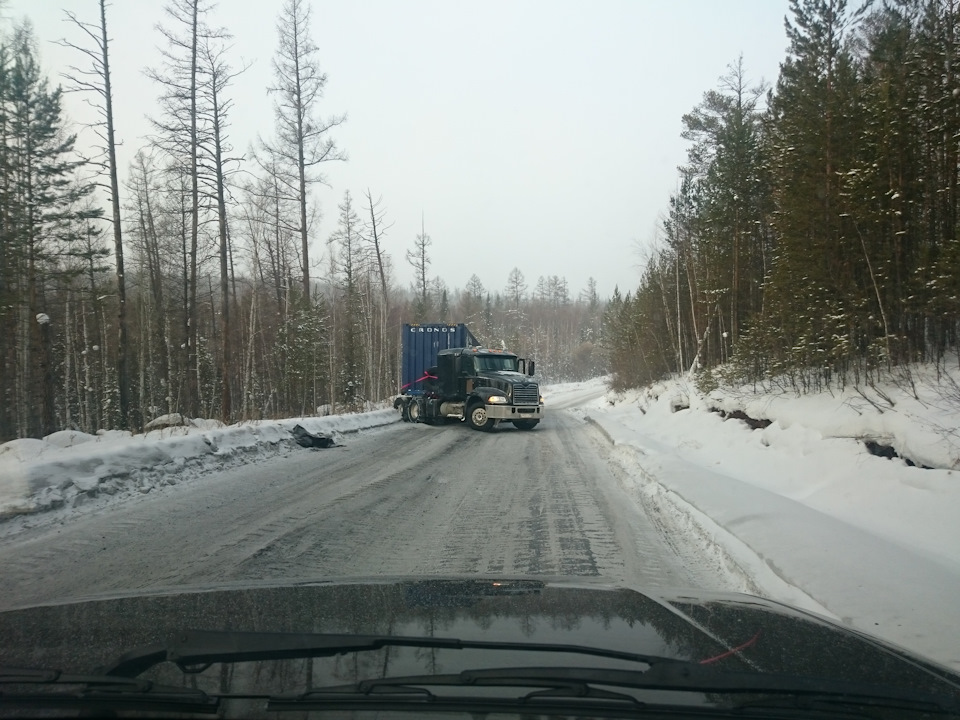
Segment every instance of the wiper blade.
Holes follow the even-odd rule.
[[[453,674],[408,676],[365,680],[355,684],[316,688],[295,697],[271,700],[268,709],[320,709],[344,703],[359,705],[367,701],[382,703],[389,697],[391,701],[409,705],[429,702],[432,708],[438,700],[458,702],[463,698],[435,694],[427,688],[501,687],[540,688],[512,699],[526,703],[566,699],[590,700],[622,707],[625,702],[637,707],[644,704],[632,695],[603,689],[652,690],[743,695],[789,696],[795,702],[813,700],[826,704],[896,708],[940,714],[960,713],[960,702],[955,698],[885,686],[800,676],[741,672],[720,672],[681,662],[670,662],[643,671],[574,667],[524,667],[469,670]],[[732,707],[761,707],[754,697],[745,704]],[[509,702],[511,698],[497,698],[499,704]],[[776,704],[771,707],[790,707],[790,704]]]
[[[72,674],[53,669],[41,669],[0,666],[0,685],[21,685],[54,686],[82,685],[89,687],[100,687],[112,689],[138,691],[179,689],[161,685],[148,680],[103,674]]]
[[[614,659],[649,666],[640,670],[627,670],[569,667],[527,667],[474,670],[452,675],[420,676],[366,680],[354,686],[316,689],[291,701],[302,702],[320,692],[323,697],[343,697],[346,692],[369,698],[374,689],[380,694],[392,687],[409,699],[423,695],[424,686],[517,685],[550,689],[611,687],[705,693],[752,694],[848,699],[853,702],[902,703],[939,712],[960,713],[960,697],[919,692],[909,688],[798,675],[718,670],[692,661],[571,644],[461,640],[456,638],[380,635],[185,631],[165,645],[148,647],[126,654],[102,672],[105,676],[132,678],[163,661],[171,661],[186,673],[201,672],[213,664],[320,657],[394,647],[460,650],[467,649],[545,653],[564,653]]]
[[[568,716],[572,713],[584,713],[594,717],[631,717],[644,710],[659,707],[676,711],[676,706],[656,706],[639,701],[628,695],[608,692],[591,688],[552,695],[533,693],[516,697],[498,697],[471,695],[437,695],[428,691],[420,692],[414,688],[396,688],[390,691],[363,693],[318,690],[298,697],[274,697],[269,700],[266,707],[267,712],[303,711],[391,711],[414,712],[418,715],[429,713],[468,713],[474,716],[486,714],[503,713],[509,714],[528,713]],[[709,716],[716,717],[718,712]]]
[[[319,657],[393,647],[409,647],[435,649],[472,649],[580,654],[647,664],[673,663],[686,666],[688,662],[671,658],[590,647],[581,645],[462,640],[455,638],[381,635],[278,633],[199,631],[187,631],[178,635],[165,645],[155,645],[135,650],[122,656],[102,672],[107,675],[133,677],[164,661],[173,662],[186,672],[201,671],[213,663],[226,663]]]
[[[960,701],[949,697],[882,685],[799,675],[715,670],[706,668],[696,663],[675,663],[656,664],[646,671],[595,668],[561,667],[527,667],[472,670],[460,673],[461,682],[477,685],[499,684],[503,682],[584,683],[642,689],[732,694],[770,693],[775,694],[858,697],[865,697],[926,702],[935,705],[947,700],[953,709],[960,709]],[[380,685],[392,679],[365,681]]]
[[[142,693],[73,693],[55,692],[39,693],[0,693],[0,709],[89,710],[123,710],[153,713],[160,712],[167,712],[217,715],[220,705],[219,698],[207,697],[198,699],[193,693],[187,692],[158,695],[154,692]]]
[[[118,709],[157,711],[169,710],[197,713],[216,713],[219,706],[219,700],[199,690],[163,685],[146,680],[101,674],[72,674],[53,669],[35,669],[1,666],[0,671],[0,707],[72,709],[98,707]],[[12,692],[7,690],[10,685],[18,689]]]

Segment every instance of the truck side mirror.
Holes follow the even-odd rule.
[[[528,363],[528,375],[532,377],[535,373],[535,363],[532,359]]]

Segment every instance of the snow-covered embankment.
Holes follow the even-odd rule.
[[[384,409],[356,414],[241,423],[227,426],[215,421],[193,420],[188,426],[166,427],[138,435],[117,431],[108,431],[93,435],[72,431],[57,432],[43,439],[18,439],[0,445],[0,517],[20,516],[53,509],[78,507],[94,499],[150,492],[159,486],[176,483],[208,472],[285,451],[294,446],[290,430],[298,423],[312,433],[336,436],[340,434],[398,422],[397,411]]]
[[[960,406],[951,395],[952,384],[931,379],[923,383],[801,396],[791,393],[771,394],[751,391],[699,393],[687,382],[675,381],[620,395],[610,393],[585,412],[616,446],[639,499],[654,503],[726,558],[758,593],[832,615],[852,625],[960,669],[960,645],[955,628],[960,626],[960,513]],[[877,457],[867,449],[867,442],[890,447],[909,459]],[[751,423],[730,418],[730,413],[764,421]]]

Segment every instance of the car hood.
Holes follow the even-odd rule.
[[[688,661],[726,671],[796,674],[893,686],[960,697],[958,678],[948,670],[822,618],[777,603],[745,595],[633,590],[564,580],[472,577],[303,583],[283,586],[222,587],[86,600],[0,612],[0,665],[88,672],[112,666],[121,656],[139,647],[163,645],[191,630],[398,635],[498,642],[563,643]],[[388,673],[410,675],[460,671],[466,668],[533,666],[573,664],[580,667],[624,667],[624,662],[585,655],[489,650],[441,650],[390,647],[362,653],[352,659],[324,658],[311,664],[311,682],[354,682]],[[216,683],[248,683],[252,677],[272,677],[273,690],[296,692],[305,686],[300,673],[259,670],[243,673],[221,673]],[[167,683],[188,682],[180,675],[164,678]]]

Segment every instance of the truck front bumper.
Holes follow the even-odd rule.
[[[533,406],[517,406],[493,404],[486,404],[487,416],[492,419],[513,421],[511,420],[538,420],[542,418],[543,414],[543,405]]]

